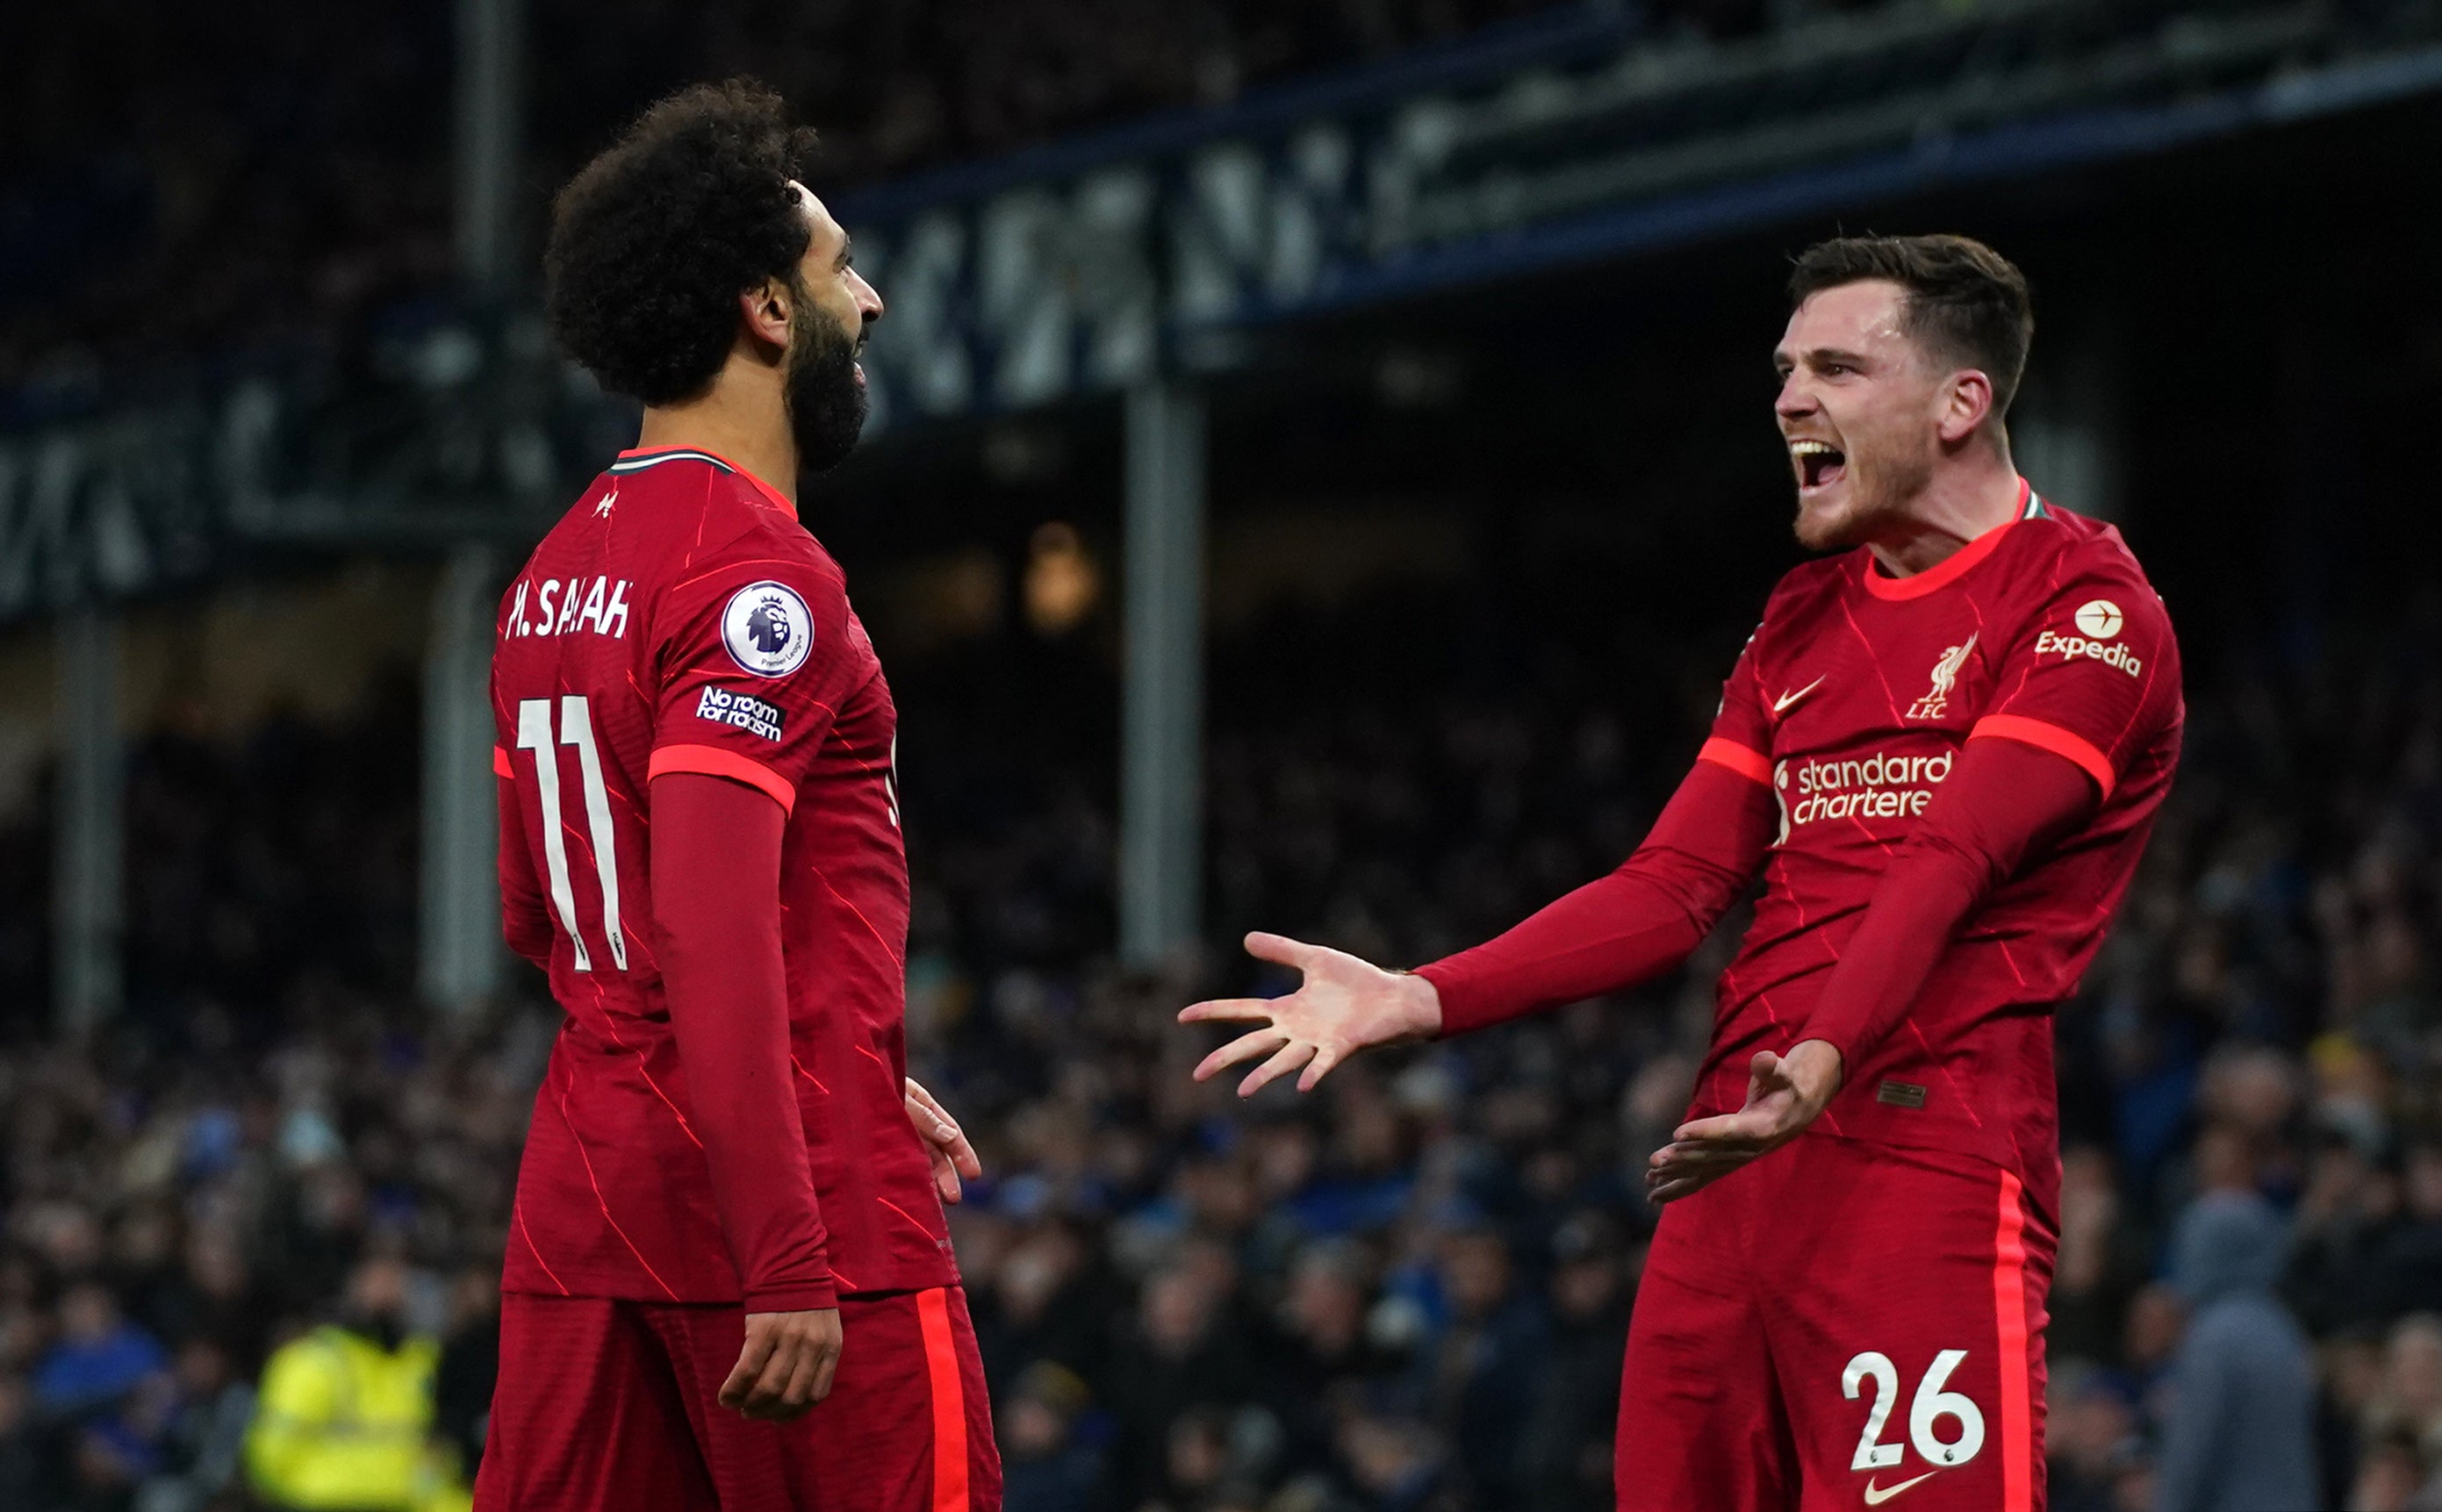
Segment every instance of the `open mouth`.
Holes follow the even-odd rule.
[[[1845,475],[1846,454],[1825,442],[1808,439],[1790,441],[1790,453],[1797,468],[1801,491],[1812,491],[1832,483]]]

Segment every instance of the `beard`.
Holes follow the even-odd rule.
[[[1801,500],[1794,529],[1800,545],[1812,551],[1842,550],[1864,545],[1881,537],[1886,522],[1905,515],[1908,505],[1931,483],[1934,460],[1922,455],[1887,460],[1869,460],[1853,451],[1846,455],[1846,500],[1832,512],[1811,508]]]
[[[801,294],[797,302],[784,380],[784,401],[801,468],[818,473],[828,470],[848,456],[858,439],[868,410],[866,391],[856,378],[855,360],[859,342]]]

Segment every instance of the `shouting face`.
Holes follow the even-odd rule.
[[[1818,290],[1795,310],[1774,359],[1782,384],[1776,410],[1798,488],[1797,537],[1814,550],[1853,547],[1883,537],[1925,489],[1959,419],[1958,376],[1905,331],[1905,291],[1894,282],[1871,280]]]

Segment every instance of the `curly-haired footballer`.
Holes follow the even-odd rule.
[[[847,236],[800,179],[812,140],[767,89],[733,82],[691,89],[657,104],[558,195],[547,257],[549,314],[559,341],[607,387],[645,405],[640,445],[613,461],[538,546],[501,604],[493,671],[504,928],[514,946],[546,971],[566,1015],[536,1103],[506,1247],[500,1380],[474,1500],[483,1512],[997,1509],[1000,1481],[980,1363],[942,1211],[979,1167],[954,1121],[904,1074],[902,971],[909,899],[892,775],[896,711],[838,567],[798,519],[797,481],[849,452],[866,413],[859,349],[884,304],[850,264]]]

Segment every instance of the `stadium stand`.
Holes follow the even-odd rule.
[[[77,391],[110,370],[236,345],[270,346],[346,326],[446,285],[449,269],[446,138],[450,36],[446,9],[392,2],[302,14],[268,1],[159,17],[143,6],[15,8],[0,23],[0,53],[22,62],[25,81],[0,109],[0,385]],[[1381,54],[1543,8],[1554,0],[1411,0],[1348,5],[934,0],[803,8],[777,33],[751,4],[720,4],[679,14],[652,4],[578,5],[540,0],[530,18],[550,64],[535,72],[534,182],[556,183],[647,100],[690,79],[754,71],[818,108],[831,181],[850,185],[958,157],[983,156],[1149,109],[1225,101],[1262,81]],[[1753,26],[1760,6],[1688,5],[1709,26]],[[132,313],[114,293],[132,284],[159,292]]]
[[[1458,180],[1488,165],[1514,178],[1552,155],[1595,159],[1500,205],[1503,214],[1559,210],[1967,131],[2014,117],[2181,100],[2221,85],[2431,34],[2426,9],[2378,0],[2318,7],[2262,0],[1347,0],[1339,4],[923,0],[801,8],[779,27],[740,0],[689,9],[535,0],[529,20],[549,59],[532,82],[528,209],[646,101],[687,80],[751,71],[806,102],[824,130],[823,188],[831,193],[1010,153],[1145,114],[1222,106],[1323,69],[1446,48],[1458,58],[1503,55],[1486,34],[1581,39],[1520,84],[1534,108],[1504,99],[1454,114],[1442,170]],[[0,416],[78,409],[177,357],[220,370],[246,355],[302,348],[344,355],[384,326],[427,321],[450,291],[446,17],[397,0],[300,17],[270,0],[135,25],[126,7],[20,8],[0,22],[0,53],[25,61],[27,85],[0,104]]]

